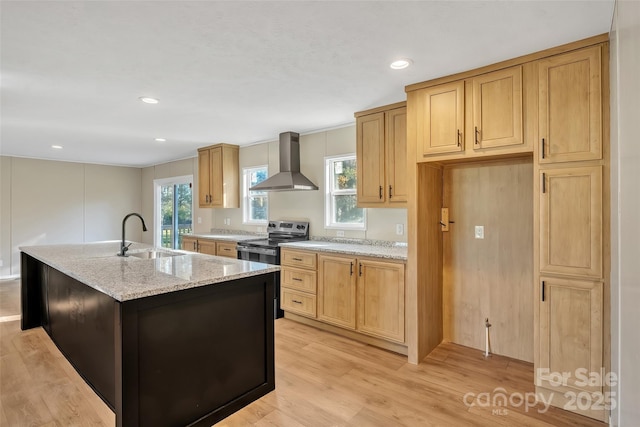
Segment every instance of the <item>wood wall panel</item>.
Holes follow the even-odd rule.
[[[451,223],[449,232],[443,233],[444,340],[483,350],[485,346],[485,317],[492,325],[490,332],[492,352],[526,361],[533,362],[533,304],[531,291],[533,272],[533,167],[531,159],[517,159],[505,161],[446,167],[444,171],[444,207],[448,207]],[[484,226],[484,239],[475,239],[474,230],[475,225]]]

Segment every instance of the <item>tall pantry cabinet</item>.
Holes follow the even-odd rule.
[[[609,235],[608,224],[609,153],[605,135],[608,101],[607,44],[601,44],[540,60],[538,64],[539,96],[539,144],[535,169],[537,176],[537,213],[534,217],[538,232],[536,308],[538,333],[536,346],[538,353],[535,366],[537,392],[553,400],[554,404],[605,421],[608,389],[601,381],[584,381],[584,375],[603,379],[603,368],[606,364],[605,345],[608,341],[605,326],[605,298],[608,294],[609,263],[605,237]]]
[[[533,175],[533,257],[521,260],[523,266],[533,266],[529,302],[533,308],[533,354],[536,392],[552,405],[604,421],[608,416],[609,387],[602,379],[610,369],[610,325],[609,140],[608,35],[599,36],[456,75],[407,86],[408,227],[407,298],[407,322],[416,326],[408,329],[407,337],[409,361],[418,362],[443,340],[443,332],[453,320],[443,315],[443,296],[452,293],[443,287],[452,272],[443,267],[443,234],[449,229],[440,211],[443,207],[443,172],[454,167],[481,168],[488,164],[507,164],[517,158],[532,165]],[[478,266],[477,275],[490,275],[495,267],[488,263]],[[499,334],[502,324],[492,327],[492,334]]]

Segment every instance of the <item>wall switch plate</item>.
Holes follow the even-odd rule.
[[[396,235],[403,235],[404,233],[404,225],[400,223],[401,224],[396,224]]]
[[[0,260],[0,267],[4,266],[3,265],[3,260]]]
[[[224,220],[224,224],[226,225],[230,225],[231,223],[231,219],[229,218],[225,218]]]
[[[475,226],[475,238],[478,239],[484,239],[484,226]]]
[[[197,223],[200,224],[202,223],[202,219],[201,217],[197,217]]]
[[[344,237],[345,234],[343,230],[337,230],[336,232],[336,236],[339,237]]]

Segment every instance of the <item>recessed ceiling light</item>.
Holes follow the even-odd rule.
[[[159,102],[159,100],[155,98],[147,97],[141,97],[139,98],[142,102],[150,104],[158,104]]]
[[[155,138],[155,141],[158,142],[166,142],[166,139],[164,138]]]
[[[63,149],[63,146],[59,145],[51,145],[51,148],[54,149],[59,149],[57,150]]]
[[[391,69],[403,69],[408,67],[414,62],[410,59],[406,58],[402,58],[395,61],[390,64]]]

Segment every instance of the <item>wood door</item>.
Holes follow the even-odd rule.
[[[217,254],[216,249],[216,242],[211,240],[198,239],[198,252],[204,254],[212,255],[216,255]]]
[[[403,107],[387,111],[385,115],[386,141],[386,175],[387,179],[386,188],[387,201],[390,206],[397,207],[405,207],[408,199],[407,162],[407,118],[406,107]]]
[[[464,128],[464,81],[460,81],[418,90],[415,94],[416,102],[417,162],[425,161],[425,157],[434,154],[463,152],[464,148],[463,132]]]
[[[589,391],[601,391],[602,386],[575,383],[581,379],[576,377],[577,369],[584,369],[583,373],[587,376],[591,373],[601,374],[603,363],[603,283],[597,282],[541,277],[541,284],[539,310],[539,361],[536,372],[538,385],[548,388],[558,388],[562,390],[573,388]],[[561,373],[570,373],[566,381],[559,381]],[[554,386],[553,381],[565,383]]]
[[[211,168],[210,149],[198,150],[198,192],[199,208],[210,207],[210,198]]]
[[[357,143],[356,148],[357,170],[357,198],[358,206],[383,204],[385,201],[384,181],[385,167],[385,158],[384,142],[385,134],[384,130],[385,124],[385,116],[384,112],[357,117]]]
[[[360,260],[358,267],[357,294],[357,329],[361,332],[399,342],[404,342],[405,324],[405,287],[404,264],[364,260]]]
[[[210,205],[214,207],[224,207],[224,193],[223,170],[223,158],[222,147],[216,147],[211,149],[210,150]]]
[[[602,104],[601,81],[601,49],[599,45],[585,49],[544,59],[539,62],[539,136],[541,140],[540,159],[541,163],[602,159]]]
[[[236,242],[216,242],[216,256],[222,256],[232,258],[237,258]]]
[[[197,238],[193,237],[183,236],[182,239],[182,250],[197,252]]]
[[[602,166],[553,169],[544,169],[540,171],[542,188],[540,196],[540,272],[545,273],[553,273],[598,278],[602,278],[602,246],[603,242],[602,195]]]
[[[319,320],[350,329],[356,329],[356,258],[334,256],[318,255],[318,274],[317,307],[318,311],[317,316]]]
[[[498,71],[473,78],[473,149],[489,148],[523,144],[522,71],[522,66]]]

